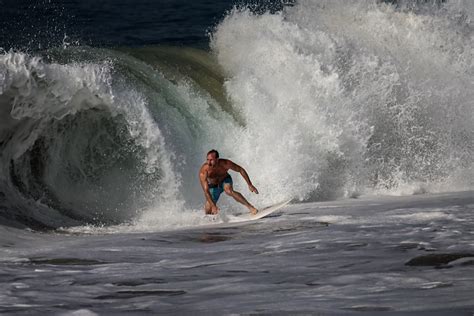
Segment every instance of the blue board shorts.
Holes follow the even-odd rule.
[[[221,183],[217,185],[213,185],[209,184],[209,189],[211,197],[215,204],[217,202],[220,196],[224,190],[224,185],[227,184],[233,185],[233,181],[230,175],[228,173],[227,175]]]

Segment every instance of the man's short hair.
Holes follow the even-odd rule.
[[[216,156],[216,158],[219,158],[219,154],[217,150],[213,149],[209,151],[206,156],[210,155],[208,154],[213,154],[213,152]]]

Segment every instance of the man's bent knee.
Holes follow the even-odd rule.
[[[232,187],[230,186],[225,186],[224,189],[225,193],[230,196],[232,196],[234,192]]]

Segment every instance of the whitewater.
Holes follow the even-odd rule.
[[[57,315],[148,314],[164,313],[267,314],[444,314],[471,315],[474,311],[473,289],[474,239],[473,219],[474,199],[474,45],[473,8],[469,1],[388,4],[376,1],[322,1],[294,1],[277,10],[262,11],[248,6],[232,8],[209,32],[209,49],[164,45],[101,47],[69,44],[36,51],[0,50],[0,312],[15,314],[47,313]],[[218,201],[222,211],[216,220],[203,216],[203,195],[197,174],[208,150],[213,148],[244,167],[261,194],[252,196],[242,178],[233,174],[234,186],[259,208],[292,198],[294,202],[274,215],[252,224],[226,224],[226,216],[245,211],[227,196]]]

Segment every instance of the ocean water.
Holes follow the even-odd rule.
[[[81,315],[108,314],[200,313],[407,314],[473,314],[472,290],[474,179],[474,45],[473,6],[470,1],[289,1],[285,2],[181,1],[6,1],[0,3],[0,235],[0,312],[16,314],[44,313]],[[251,196],[242,178],[234,174],[235,187],[259,208],[292,198],[294,203],[273,216],[249,225],[228,225],[225,216],[243,212],[242,207],[224,196],[220,201],[221,215],[212,222],[202,214],[203,194],[196,174],[210,148],[245,167],[260,194]]]

